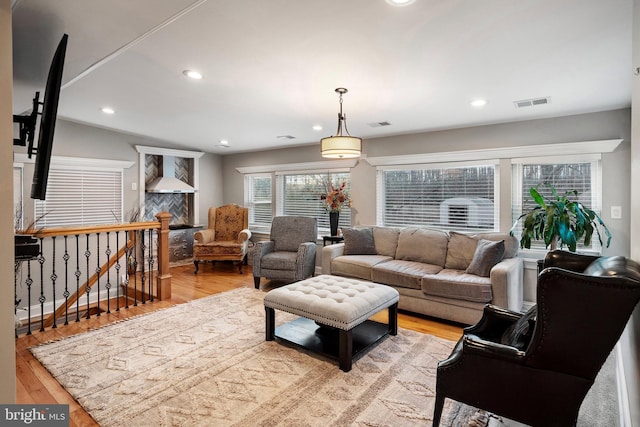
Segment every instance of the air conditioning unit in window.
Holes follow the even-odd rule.
[[[494,205],[491,200],[484,198],[451,198],[443,201],[440,205],[440,224],[456,227],[476,227],[480,228],[489,227],[493,227]]]

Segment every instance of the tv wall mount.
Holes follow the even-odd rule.
[[[40,92],[36,92],[33,101],[33,106],[31,114],[27,115],[13,115],[13,123],[17,123],[19,126],[19,138],[14,138],[13,143],[14,146],[28,146],[27,154],[29,158],[36,154],[38,148],[34,148],[34,138],[37,119],[39,112],[39,107],[44,104],[39,101]]]

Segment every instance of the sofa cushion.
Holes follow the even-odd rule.
[[[499,241],[503,240],[505,245],[505,249],[504,253],[503,258],[512,258],[516,256],[518,252],[519,248],[519,241],[516,237],[511,235],[507,232],[488,232],[484,233],[478,233],[471,236],[479,240],[481,239],[493,241]]]
[[[289,252],[281,251],[279,252],[273,252],[265,254],[261,258],[261,269],[270,270],[295,270],[296,266],[297,252]]]
[[[372,269],[372,281],[388,285],[414,289],[421,289],[421,283],[422,277],[426,274],[435,274],[443,268],[435,265],[412,261],[400,260],[391,260],[386,262],[374,265]]]
[[[395,259],[400,260],[413,261],[436,265],[444,268],[446,258],[448,239],[447,234],[442,231],[416,228],[405,228],[400,231]]]
[[[394,258],[396,254],[400,229],[391,227],[372,227],[373,236],[377,254],[388,256]]]
[[[489,277],[491,269],[499,262],[502,260],[505,249],[504,241],[494,242],[482,239],[479,240],[472,260],[465,273],[472,274],[484,277]]]
[[[460,270],[444,269],[436,274],[425,275],[421,281],[421,288],[424,294],[469,301],[487,303],[492,300],[492,295],[491,282],[489,278],[466,273]]]
[[[445,264],[445,268],[450,269],[466,270],[473,258],[478,241],[478,239],[466,234],[451,231],[449,234],[449,239]]]
[[[380,263],[391,260],[391,257],[380,255],[351,255],[347,256],[338,256],[331,261],[331,274],[341,276],[358,278],[372,281],[372,267]]]
[[[344,255],[375,255],[377,254],[374,242],[373,233],[371,228],[344,228],[342,229],[345,247],[344,248]]]

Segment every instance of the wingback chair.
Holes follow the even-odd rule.
[[[242,266],[246,261],[249,240],[251,236],[248,226],[248,209],[234,204],[208,209],[208,228],[194,233],[194,260],[195,270],[194,274],[198,274],[199,262],[204,261],[231,261],[238,264],[239,273],[242,273]]]
[[[543,271],[538,276],[536,306],[525,315],[490,305],[485,306],[483,317],[477,324],[467,328],[449,358],[438,363],[433,427],[439,425],[445,398],[450,398],[532,426],[574,426],[583,400],[603,364],[619,338],[640,297],[640,265],[623,257],[593,257],[562,251],[551,251],[545,259]]]
[[[315,270],[316,258],[317,223],[316,218],[296,216],[280,216],[273,219],[271,229],[270,240],[256,243],[253,254],[253,271],[255,288],[258,289],[260,285],[260,278],[297,281],[313,276]]]

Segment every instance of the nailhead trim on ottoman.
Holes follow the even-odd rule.
[[[340,369],[346,372],[351,371],[354,352],[353,338],[354,328],[366,321],[370,317],[387,307],[389,312],[388,328],[384,334],[377,337],[375,343],[388,334],[397,335],[397,309],[399,294],[394,288],[384,285],[331,275],[322,275],[307,279],[269,291],[265,296],[264,301],[266,316],[266,341],[275,340],[275,309],[298,315],[324,325],[335,328],[338,332],[338,357]]]
[[[397,302],[399,298],[398,291],[389,286],[343,277],[327,275],[320,275],[278,288],[269,291],[264,298],[265,307],[273,308],[314,320],[322,324],[344,330],[349,330],[363,322],[373,315]]]

